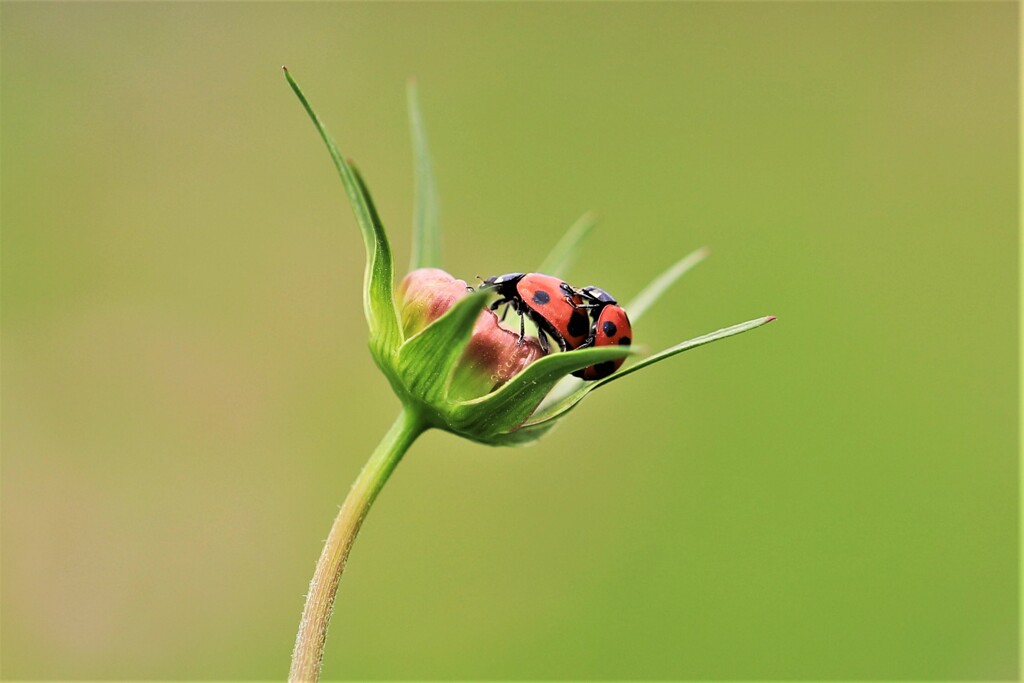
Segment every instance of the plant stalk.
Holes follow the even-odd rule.
[[[369,509],[383,485],[413,442],[427,428],[420,417],[404,409],[377,447],[357,477],[334,522],[319,559],[308,592],[294,647],[289,678],[290,683],[319,681],[326,635],[339,582],[354,540]]]

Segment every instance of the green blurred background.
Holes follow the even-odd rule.
[[[338,504],[399,406],[367,353],[359,294],[364,260],[357,229],[330,160],[279,70],[286,63],[371,185],[404,272],[412,207],[412,169],[403,84],[417,76],[441,193],[447,268],[464,279],[535,267],[568,225],[588,208],[603,217],[570,280],[598,284],[627,299],[669,263],[703,244],[714,250],[635,331],[650,350],[763,314],[780,317],[772,326],[681,356],[599,392],[535,448],[496,451],[431,432],[413,447],[368,518],[341,587],[323,669],[328,678],[602,679],[769,678],[1015,678],[1017,670],[1017,149],[1017,4],[1005,3],[511,4],[31,4],[2,3],[3,314],[2,671],[3,678],[283,679],[308,579]]]

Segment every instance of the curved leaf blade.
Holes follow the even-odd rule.
[[[561,418],[576,406],[592,391],[613,381],[685,351],[754,329],[775,320],[775,316],[767,316],[724,328],[680,343],[622,369],[606,378],[593,382],[584,383],[546,407],[523,425],[523,429],[536,427]]]
[[[703,247],[682,258],[657,277],[638,294],[624,307],[631,321],[635,322],[681,277],[707,257],[710,252],[708,247]]]
[[[597,224],[598,219],[596,214],[592,211],[588,211],[581,216],[567,231],[551,251],[538,268],[536,272],[548,274],[562,278],[575,260],[580,245]]]
[[[552,393],[548,400],[543,403],[527,421],[523,426],[524,429],[544,424],[552,424],[556,420],[562,417],[574,407],[596,387],[596,382],[586,382],[581,380],[575,382],[558,394]]]
[[[410,79],[407,84],[408,113],[412,142],[415,173],[415,193],[413,223],[413,238],[410,270],[427,267],[441,267],[441,238],[439,218],[439,203],[427,138],[420,108],[417,85],[415,79]]]
[[[391,254],[382,223],[368,189],[359,170],[350,160],[349,165],[365,201],[369,213],[375,227],[375,234],[383,236],[383,248],[378,241],[377,248],[377,256],[368,260],[364,277],[364,308],[368,307],[375,321],[395,321],[394,327],[389,324],[379,326],[376,334],[371,334],[372,343],[394,352],[402,343],[402,333],[393,295],[393,270]],[[386,257],[379,257],[382,250]]]
[[[319,133],[340,176],[362,234],[367,258],[367,265],[364,278],[364,310],[372,337],[384,340],[391,349],[396,348],[401,336],[393,300],[394,280],[393,258],[386,234],[364,184],[339,150],[326,128],[309,103],[303,92],[288,70],[284,69],[285,77]]]
[[[525,425],[513,432],[498,434],[484,438],[476,439],[479,443],[494,446],[525,447],[533,444],[560,423],[556,419],[535,424]]]
[[[688,350],[755,329],[777,319],[773,316],[767,316],[728,327],[685,341],[646,358],[613,374],[606,378],[595,383],[599,387],[637,371]]]
[[[623,358],[636,352],[631,347],[595,347],[548,355],[535,361],[499,389],[483,397],[454,404],[450,414],[450,423],[455,430],[478,434],[497,434],[511,431],[521,425],[527,419],[554,384],[567,374],[600,362]]]

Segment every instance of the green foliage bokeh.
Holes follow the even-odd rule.
[[[446,268],[463,279],[532,268],[585,209],[602,216],[570,278],[629,298],[656,273],[702,244],[713,251],[634,331],[650,350],[763,314],[780,317],[770,327],[690,353],[598,392],[535,448],[493,450],[432,432],[415,445],[377,501],[352,555],[328,640],[324,676],[368,679],[1013,678],[1017,664],[1017,4],[1005,3],[4,4],[0,7],[3,235],[2,676],[6,678],[283,678],[307,582],[337,504],[399,407],[368,356],[360,293],[364,253],[338,177],[279,69],[289,65],[346,153],[360,163],[402,265],[408,261],[413,172],[403,84],[416,75],[440,190]]]

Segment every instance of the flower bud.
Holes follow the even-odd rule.
[[[438,428],[489,445],[522,445],[537,440],[593,390],[679,353],[769,323],[774,317],[756,319],[685,341],[610,375],[556,389],[556,385],[570,375],[601,363],[619,363],[635,351],[630,347],[598,344],[545,355],[536,339],[504,327],[491,310],[481,310],[493,292],[471,290],[466,283],[437,268],[419,268],[406,276],[396,292],[394,286],[394,263],[386,232],[362,176],[338,149],[294,79],[286,72],[286,77],[322,137],[352,204],[367,256],[363,290],[363,306],[368,325],[370,352],[410,416],[424,428]],[[439,263],[440,235],[425,142],[417,147],[417,184],[430,189],[417,204],[413,258],[415,264]],[[669,268],[625,307],[634,322],[669,286],[707,254],[700,249]],[[557,273],[572,258],[576,245],[594,224],[585,216],[557,246],[541,270]],[[422,129],[417,119],[413,130]]]
[[[521,341],[518,333],[503,326],[493,311],[483,310],[477,319],[465,351],[454,369],[448,393],[449,400],[465,400],[482,396],[498,388],[544,354],[536,337],[524,337]],[[401,323],[406,336],[413,336],[448,311],[455,302],[467,296],[471,290],[465,281],[453,277],[441,269],[426,268],[413,271],[404,278],[398,289],[398,301]]]

